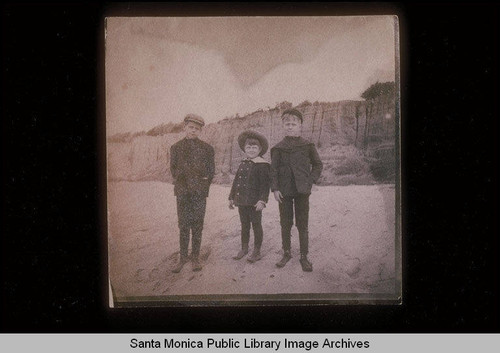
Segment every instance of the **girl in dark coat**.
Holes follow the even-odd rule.
[[[229,196],[229,208],[234,210],[234,206],[238,206],[241,224],[241,249],[234,259],[238,260],[245,256],[248,252],[249,239],[250,235],[250,227],[252,227],[254,232],[254,248],[252,254],[247,260],[252,263],[262,259],[261,248],[263,239],[262,218],[262,211],[265,207],[268,199],[270,184],[270,164],[261,157],[268,150],[268,143],[266,138],[262,135],[253,131],[244,131],[238,138],[238,142],[246,157],[241,163],[235,176]]]

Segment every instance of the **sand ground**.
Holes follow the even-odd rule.
[[[253,265],[244,258],[238,261],[231,259],[241,247],[238,211],[227,209],[228,186],[212,185],[208,199],[201,253],[203,271],[193,272],[188,263],[178,275],[171,272],[178,258],[178,235],[176,205],[172,185],[160,182],[109,182],[108,187],[108,238],[110,279],[116,298],[131,297],[182,295],[197,294],[224,294],[365,293],[393,293],[396,285],[400,279],[395,270],[395,185],[341,186],[314,186],[310,201],[310,250],[309,257],[315,269],[310,273],[303,272],[299,262],[298,235],[295,226],[292,231],[292,260],[282,269],[275,268],[275,263],[282,257],[278,204],[272,197],[263,212],[264,239],[262,249],[263,259]]]

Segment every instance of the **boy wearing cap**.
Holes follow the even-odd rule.
[[[233,259],[238,260],[245,256],[248,252],[250,229],[252,226],[254,233],[254,249],[247,261],[253,263],[263,258],[260,252],[263,238],[262,220],[262,211],[268,200],[270,184],[270,164],[261,157],[268,150],[268,143],[266,138],[257,132],[248,130],[240,134],[238,138],[239,147],[245,152],[245,157],[241,163],[235,176],[229,196],[229,208],[234,210],[234,205],[238,207],[241,224],[241,250]]]
[[[313,184],[319,179],[323,166],[314,144],[300,137],[303,120],[302,114],[297,109],[289,109],[282,112],[282,124],[285,134],[285,138],[271,149],[271,188],[275,198],[279,203],[279,207],[282,241],[282,245],[284,253],[282,259],[275,265],[280,268],[284,267],[291,257],[291,232],[295,208],[295,223],[299,232],[300,256],[300,261],[303,271],[312,272],[312,263],[307,259],[308,249],[308,230],[309,198]]]
[[[192,243],[191,258],[193,271],[198,271],[202,269],[199,259],[203,225],[206,207],[206,200],[211,182],[214,176],[215,167],[213,147],[198,138],[202,128],[205,124],[201,117],[190,113],[184,120],[184,126],[185,138],[172,145],[170,149],[170,169],[174,182],[174,193],[177,198],[177,204],[178,224],[180,232],[180,257],[178,263],[172,271],[176,273],[180,272],[184,264],[188,262],[188,249],[191,231],[192,235]]]

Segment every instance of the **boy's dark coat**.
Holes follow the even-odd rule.
[[[175,196],[187,194],[195,194],[206,197],[208,196],[210,185],[214,176],[215,169],[214,156],[214,148],[207,143],[196,138],[191,140],[184,138],[171,146],[170,153],[170,167],[171,173],[174,179],[174,192]]]
[[[271,150],[271,191],[279,190],[284,195],[293,195],[297,192],[300,194],[311,194],[312,184],[317,182],[323,169],[323,165],[314,144],[300,137],[285,137],[282,141],[275,145]],[[296,192],[294,187],[295,181]]]
[[[267,203],[269,194],[270,180],[270,168],[269,163],[255,163],[249,160],[246,160],[241,163],[235,176],[229,196],[229,200],[234,200],[234,204],[238,206],[253,206],[260,200]]]

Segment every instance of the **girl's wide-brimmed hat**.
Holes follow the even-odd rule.
[[[255,131],[251,130],[246,130],[239,135],[238,139],[238,143],[241,149],[244,151],[245,145],[246,140],[250,138],[251,139],[255,139],[259,141],[261,146],[261,151],[259,155],[261,156],[265,154],[267,152],[268,148],[268,142],[265,136]]]

